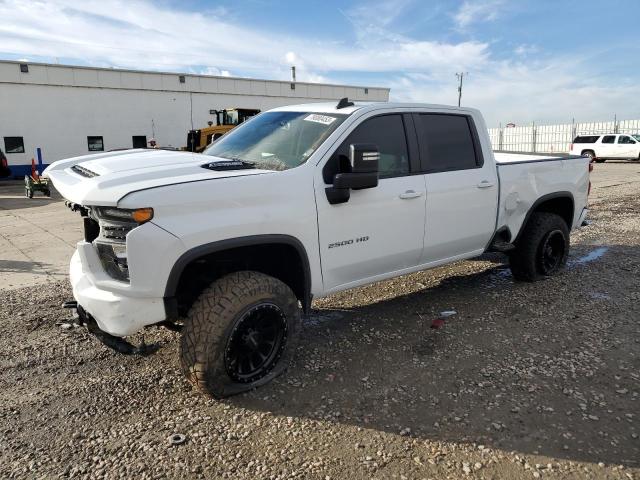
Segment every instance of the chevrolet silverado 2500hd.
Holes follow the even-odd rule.
[[[183,323],[181,342],[181,366],[188,379],[200,389],[219,398],[264,384],[284,369],[293,351],[303,312],[309,311],[312,298],[495,251],[507,253],[515,280],[532,281],[558,273],[567,261],[570,231],[581,225],[585,217],[589,184],[589,159],[582,157],[551,157],[493,153],[481,113],[475,109],[419,104],[354,104],[343,98],[338,104],[291,105],[259,114],[211,145],[203,154],[154,150],[131,150],[85,156],[55,162],[45,172],[72,208],[84,216],[85,234],[70,262],[70,278],[80,318],[106,343],[124,352],[133,346],[122,338],[150,325]]]

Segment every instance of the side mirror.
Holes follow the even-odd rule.
[[[357,190],[376,187],[378,184],[379,162],[380,155],[377,145],[369,144],[351,144],[349,150],[349,162],[351,171],[338,173],[334,177],[333,182],[333,186],[326,188],[327,197],[330,204],[346,203],[350,198],[350,189]]]

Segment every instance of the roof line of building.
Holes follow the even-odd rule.
[[[22,64],[58,68],[67,68],[89,70],[94,70],[143,74],[172,75],[190,77],[212,78],[219,79],[242,80],[276,83],[293,83],[303,85],[340,87],[364,89],[375,89],[389,92],[391,88],[385,87],[378,87],[325,83],[303,82],[298,81],[294,82],[285,80],[275,80],[246,77],[229,76],[200,74],[184,72],[172,72],[149,70],[139,70],[122,68],[106,67],[101,67],[61,64],[55,64],[39,62],[8,60],[0,59],[0,63],[9,63],[18,65]]]

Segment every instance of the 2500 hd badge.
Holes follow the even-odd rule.
[[[356,243],[358,243],[365,242],[369,240],[369,236],[363,236],[365,237],[360,237],[355,239],[351,239],[338,242],[330,243],[328,246],[329,249],[349,245]]]

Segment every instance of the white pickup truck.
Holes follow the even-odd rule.
[[[72,208],[84,216],[85,234],[70,262],[70,277],[79,317],[103,342],[127,354],[138,350],[122,338],[151,325],[182,326],[181,363],[186,377],[201,390],[219,398],[253,388],[282,372],[292,354],[303,311],[309,311],[312,299],[369,283],[477,256],[487,251],[507,252],[515,280],[533,281],[557,273],[567,262],[570,230],[580,226],[586,217],[589,186],[589,159],[582,157],[549,157],[493,153],[483,118],[478,110],[434,105],[382,103],[357,105],[343,98],[339,103],[288,106],[261,113],[218,140],[202,154],[156,150],[136,150],[97,154],[54,162],[45,172]]]

